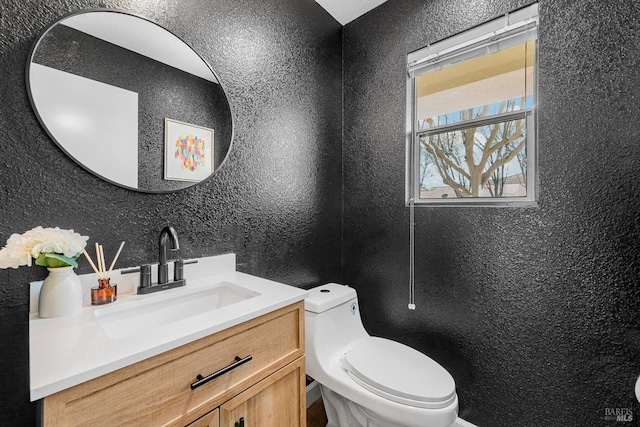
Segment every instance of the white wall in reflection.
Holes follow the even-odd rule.
[[[138,188],[138,94],[133,92],[44,66],[32,62],[30,72],[31,93],[38,112],[54,137],[70,155],[90,169],[102,176],[117,183],[134,188]]]

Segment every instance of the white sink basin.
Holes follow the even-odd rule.
[[[95,315],[103,329],[109,338],[115,339],[151,331],[166,325],[177,322],[261,295],[259,293],[228,282],[222,282],[216,286],[194,291],[188,289],[180,289],[184,295],[177,296],[170,293],[176,291],[161,291],[157,294],[141,297],[133,303],[125,303],[120,306],[116,305],[95,310]]]

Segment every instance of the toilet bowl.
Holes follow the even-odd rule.
[[[328,427],[449,427],[457,420],[458,403],[454,381],[450,374],[434,360],[412,348],[391,340],[369,336],[362,324],[355,289],[332,283],[309,289],[309,295],[305,300],[306,369],[308,374],[319,383],[328,420]]]

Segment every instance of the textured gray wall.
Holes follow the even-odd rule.
[[[523,0],[492,0],[473,2],[458,0],[392,0],[343,29],[344,81],[344,279],[358,290],[365,324],[371,333],[398,339],[432,356],[449,370],[457,381],[462,417],[481,426],[588,426],[621,424],[604,420],[605,408],[634,408],[633,384],[640,373],[640,140],[639,87],[640,3],[636,1],[584,1],[540,0],[539,139],[540,200],[538,208],[421,208],[416,210],[416,312],[408,311],[409,219],[404,203],[405,54],[530,3]]]
[[[482,426],[577,426],[616,425],[603,421],[605,408],[633,407],[632,385],[640,371],[640,274],[639,115],[634,104],[640,99],[637,60],[640,9],[637,2],[541,0],[539,130],[540,203],[538,208],[423,208],[417,211],[417,311],[407,312],[408,262],[408,210],[403,207],[405,53],[529,3],[525,1],[489,0],[483,2],[392,0],[344,29],[345,120],[344,125],[345,279],[359,290],[365,324],[372,333],[397,339],[428,353],[451,371],[457,382],[463,417]],[[0,3],[0,121],[2,158],[0,165],[0,239],[38,225],[73,228],[114,250],[121,239],[127,240],[122,266],[155,261],[158,231],[165,223],[177,227],[185,258],[235,251],[243,271],[301,286],[340,278],[340,122],[340,27],[311,0],[272,0],[168,1],[142,7],[134,1],[53,0],[46,3],[6,0]],[[228,89],[237,128],[232,155],[216,177],[188,191],[167,195],[140,194],[110,186],[69,161],[44,134],[32,112],[24,88],[24,66],[31,43],[45,27],[66,12],[101,5],[142,13],[180,35],[210,62]],[[45,277],[41,267],[0,270],[0,385],[0,425],[33,425],[34,409],[28,398],[28,351],[27,282]],[[199,23],[192,32],[183,30],[190,21]]]
[[[21,233],[38,225],[71,228],[105,245],[105,251],[114,253],[120,240],[127,242],[119,261],[121,267],[156,262],[158,234],[164,225],[173,225],[179,233],[181,247],[179,256],[186,259],[229,252],[238,254],[239,270],[297,286],[306,286],[341,279],[341,27],[312,0],[169,0],[149,2],[129,1],[51,0],[46,2],[0,1],[0,152],[0,237],[2,246],[11,233]],[[185,40],[213,66],[227,90],[236,126],[234,145],[229,158],[214,178],[186,191],[165,195],[143,194],[112,186],[85,171],[62,153],[41,128],[31,108],[25,88],[24,70],[31,45],[45,28],[65,13],[92,7],[111,7],[139,13],[161,24]],[[46,272],[41,266],[0,271],[0,359],[0,426],[34,426],[35,408],[29,403],[28,304],[28,281],[45,278]],[[91,271],[85,262],[79,272]]]

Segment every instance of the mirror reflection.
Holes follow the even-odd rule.
[[[119,11],[100,10],[78,13],[65,18],[52,25],[35,44],[28,66],[27,84],[32,104],[44,128],[61,149],[85,168],[106,180],[124,187],[146,192],[167,192],[189,187],[215,173],[227,156],[232,140],[232,123],[230,105],[217,77],[201,57],[175,35],[148,20]]]

